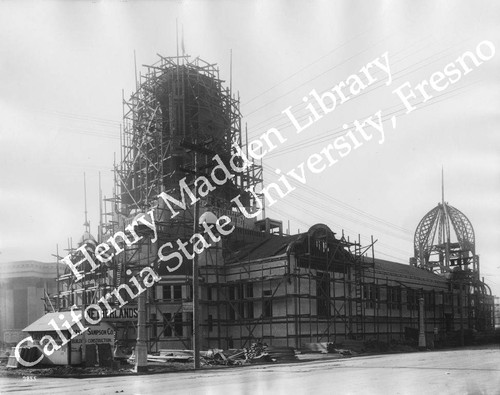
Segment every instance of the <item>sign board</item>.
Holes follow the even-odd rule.
[[[105,343],[114,344],[115,336],[115,332],[114,328],[110,325],[104,322],[101,322],[97,325],[91,325],[85,334],[86,344],[101,344]],[[71,339],[72,351],[74,346],[80,346],[82,342],[82,334]]]
[[[103,320],[109,322],[117,322],[132,321],[136,322],[138,318],[138,309],[137,305],[125,305],[124,307],[118,308],[111,314],[104,317]]]

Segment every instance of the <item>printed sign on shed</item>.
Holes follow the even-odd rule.
[[[102,322],[97,325],[90,326],[86,333],[85,338],[86,344],[103,344],[105,343],[114,344],[115,336],[115,331],[113,327],[106,323]],[[71,340],[72,346],[77,346],[81,345],[82,341],[82,336],[80,335]],[[77,349],[72,347],[72,351],[75,351]]]

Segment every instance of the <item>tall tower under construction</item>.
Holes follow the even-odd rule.
[[[259,191],[262,181],[262,167],[251,159],[243,172],[234,172],[229,163],[235,148],[245,151],[246,143],[242,129],[239,99],[220,79],[217,67],[198,58],[191,60],[187,56],[170,58],[162,57],[155,64],[147,66],[137,82],[137,89],[124,104],[122,147],[119,164],[115,168],[115,194],[106,202],[99,238],[105,240],[131,223],[140,214],[154,209],[159,238],[154,244],[142,243],[131,247],[123,246],[126,251],[114,259],[111,286],[117,287],[127,279],[127,275],[144,266],[153,264],[162,278],[161,283],[148,296],[148,326],[153,328],[150,349],[158,345],[156,340],[168,332],[173,338],[162,341],[162,346],[191,348],[192,318],[192,267],[186,263],[172,274],[158,260],[157,248],[178,239],[190,240],[196,219],[194,205],[190,205],[174,216],[158,196],[163,192],[180,199],[183,192],[180,188],[182,181],[192,190],[196,190],[195,182],[199,177],[221,172],[213,158],[217,156],[231,173],[230,179],[199,200],[197,216],[208,210],[218,216],[227,214],[239,231],[255,232],[257,220],[250,221],[235,209],[232,199],[238,196],[248,211],[252,212],[258,203],[259,193],[247,194],[248,189]],[[204,271],[209,270],[215,276],[225,254],[230,252],[217,242],[200,257]],[[133,328],[122,328],[124,339],[133,339]],[[157,320],[162,331],[157,331]]]

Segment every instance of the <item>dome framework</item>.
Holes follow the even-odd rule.
[[[425,215],[417,226],[414,239],[414,254],[417,266],[441,274],[447,273],[455,269],[462,270],[472,270],[472,272],[479,274],[479,260],[475,250],[475,236],[473,226],[467,217],[460,211],[454,207],[443,201]]]

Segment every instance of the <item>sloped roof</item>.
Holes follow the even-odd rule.
[[[445,282],[447,281],[444,277],[424,269],[415,267],[410,265],[378,259],[375,259],[375,264],[374,269],[382,271],[387,272],[393,275],[398,275],[406,277],[411,277],[415,278],[428,280],[433,281]]]
[[[231,263],[241,261],[251,261],[275,256],[284,254],[289,244],[299,238],[300,234],[296,235],[288,235],[282,236],[274,235],[270,235],[256,242],[246,244],[236,251],[233,251],[232,255],[226,262]]]
[[[329,230],[328,226],[321,224],[316,224],[306,232],[293,235],[272,235],[256,232],[253,239],[250,243],[248,238],[244,237],[244,242],[238,246],[234,245],[229,256],[226,259],[226,263],[244,262],[255,261],[260,259],[269,258],[280,255],[285,254],[290,244],[302,238],[306,237],[308,233],[317,231],[318,229]],[[386,273],[392,276],[398,276],[436,282],[446,283],[448,281],[444,277],[429,271],[406,264],[394,262],[376,258],[374,261],[374,270]],[[372,259],[366,259],[364,263],[369,264]]]
[[[66,311],[62,312],[58,312],[48,313],[43,316],[22,330],[25,332],[51,332],[55,331],[54,327],[48,323],[53,319],[58,327],[62,330],[68,330],[60,325],[66,321],[72,323],[72,316],[70,311]],[[81,314],[81,311],[75,310],[73,311],[77,316]],[[64,317],[60,318],[61,314]],[[73,326],[77,324],[75,323]]]

